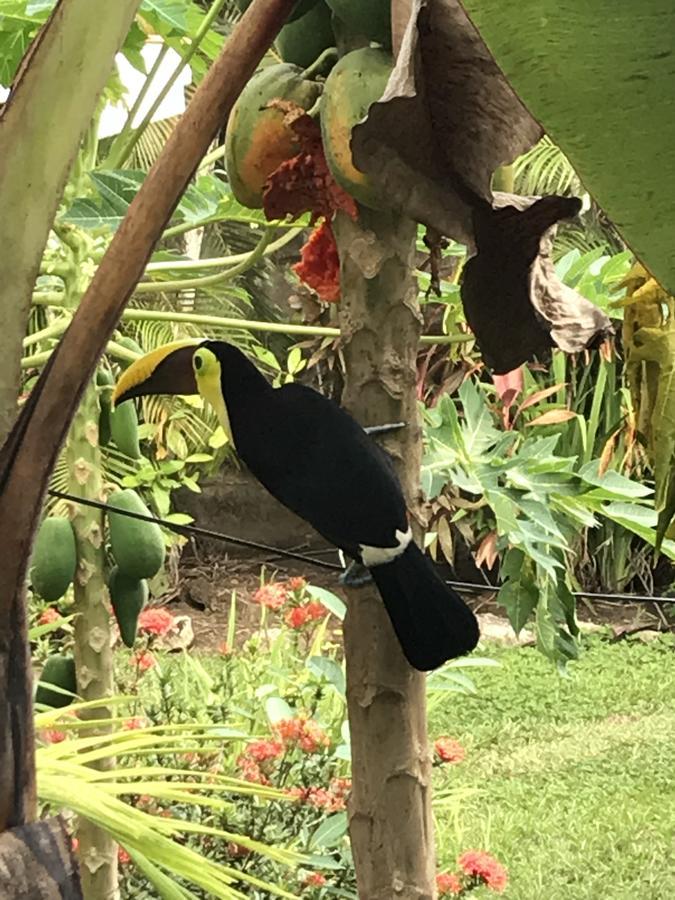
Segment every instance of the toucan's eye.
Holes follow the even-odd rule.
[[[200,370],[203,364],[203,360],[201,356],[199,355],[195,355],[194,360],[194,366],[196,370]]]

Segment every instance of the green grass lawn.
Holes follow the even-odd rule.
[[[667,638],[648,645],[635,641],[611,644],[591,638],[581,661],[571,667],[570,678],[564,679],[533,649],[487,647],[486,654],[502,663],[502,668],[471,670],[479,696],[450,695],[431,713],[431,736],[446,734],[459,739],[467,749],[466,761],[437,769],[436,790],[458,789],[462,792],[457,811],[452,803],[437,808],[439,867],[452,869],[457,852],[466,848],[490,850],[509,870],[510,884],[504,896],[513,900],[663,900],[675,898],[675,645]]]

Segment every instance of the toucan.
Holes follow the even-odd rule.
[[[311,388],[294,382],[275,389],[245,354],[228,342],[208,340],[177,341],[155,350],[133,362],[120,377],[113,392],[113,405],[148,394],[200,394],[214,409],[237,455],[274,498],[314,527],[316,531],[354,561],[368,569],[379,591],[404,654],[414,668],[425,672],[475,649],[480,633],[475,615],[441,578],[413,540],[404,497],[390,458],[345,409]]]

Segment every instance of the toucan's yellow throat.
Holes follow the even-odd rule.
[[[119,378],[114,390],[112,400],[114,405],[135,397],[162,394],[181,395],[200,394],[214,409],[229,440],[233,442],[229,419],[221,384],[221,365],[215,353],[203,344],[203,340],[182,340],[163,346],[134,361]]]

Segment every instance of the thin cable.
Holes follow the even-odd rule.
[[[54,489],[49,489],[48,494],[56,498],[139,520],[161,525],[169,530],[187,537],[194,536],[203,537],[224,543],[260,550],[273,556],[298,560],[328,570],[344,572],[344,567],[338,564],[324,561],[315,557],[206,529],[190,525],[182,525],[160,518],[113,507],[101,502],[82,498]],[[571,591],[573,597],[599,601],[603,600],[616,602],[625,601],[634,602],[675,603],[675,597],[603,592]],[[462,592],[474,594],[497,593],[500,589],[500,585],[480,584],[446,579],[446,584]],[[387,429],[395,426],[380,426]]]

